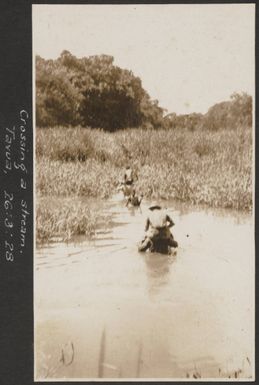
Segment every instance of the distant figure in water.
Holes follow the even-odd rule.
[[[128,186],[134,185],[133,184],[138,178],[137,174],[133,172],[132,168],[129,166],[127,166],[124,174],[124,183]]]
[[[139,179],[138,178],[136,171],[135,174],[130,166],[127,166],[124,173],[123,177],[123,181],[119,183],[118,191],[122,191],[125,197],[128,197],[132,195],[133,191],[133,186],[135,181]]]
[[[160,249],[164,251],[168,251],[169,247],[178,247],[178,243],[174,239],[174,238],[170,230],[170,228],[174,226],[174,223],[170,216],[161,207],[158,203],[153,203],[149,208],[149,212],[148,216],[146,220],[145,229],[145,237],[140,244],[138,248],[139,252],[143,252],[149,249],[151,251],[160,251]]]
[[[142,195],[141,193],[139,198],[136,194],[135,188],[134,190],[133,188],[132,193],[128,198],[126,204],[127,207],[130,203],[130,205],[135,207],[139,207],[143,198],[143,193]]]

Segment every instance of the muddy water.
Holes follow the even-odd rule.
[[[126,208],[120,197],[115,197],[104,204],[103,208],[110,216],[110,224],[99,229],[95,239],[88,241],[82,238],[71,244],[57,244],[37,250],[35,258],[35,369],[36,379],[53,378],[184,378],[248,378],[253,376],[254,316],[254,255],[253,224],[251,216],[230,211],[208,210],[167,203],[168,210],[176,224],[173,231],[179,246],[176,255],[168,256],[137,252],[136,244],[142,236],[147,206],[144,201],[141,211]]]

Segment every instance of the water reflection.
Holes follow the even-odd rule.
[[[169,283],[170,277],[170,272],[171,266],[176,260],[176,256],[170,255],[163,255],[156,253],[148,253],[141,255],[145,263],[147,279],[148,291],[150,298],[153,300],[160,294],[164,287]]]

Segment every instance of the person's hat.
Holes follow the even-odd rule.
[[[154,201],[150,204],[149,209],[152,210],[157,209],[161,209],[162,208],[160,204],[156,201]]]

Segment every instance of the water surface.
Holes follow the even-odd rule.
[[[232,211],[207,209],[167,202],[168,211],[175,223],[173,233],[179,245],[176,255],[169,256],[137,252],[137,243],[142,238],[148,203],[143,202],[142,209],[128,209],[120,197],[116,197],[100,204],[111,220],[99,229],[95,238],[90,241],[82,237],[69,244],[55,244],[37,250],[35,258],[35,288],[34,292],[35,314],[35,338],[36,378],[159,378],[223,378],[228,377],[249,378],[253,375],[254,315],[254,252],[253,223],[250,215]]]

